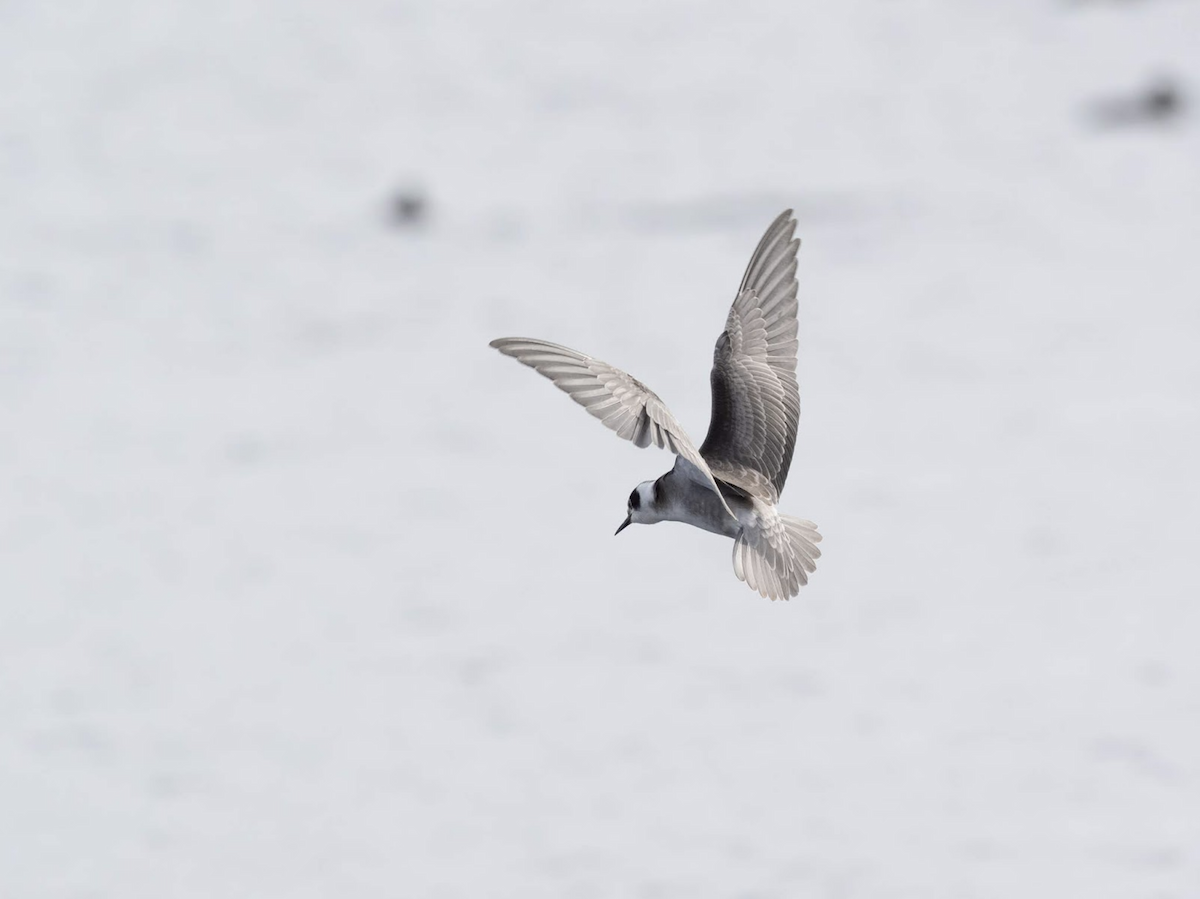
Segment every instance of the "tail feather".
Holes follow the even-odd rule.
[[[822,540],[815,524],[809,521],[779,514],[772,508],[764,507],[759,510],[757,526],[746,526],[735,541],[733,551],[733,564],[736,576],[764,596],[771,599],[787,599],[797,594],[808,581],[808,574],[814,572],[821,553],[816,544]]]

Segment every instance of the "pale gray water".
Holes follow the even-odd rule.
[[[1097,134],[1088,105],[1167,69],[1187,88],[1200,84],[1198,5],[1007,3],[552,6],[540,4],[129,4],[10,4],[0,11],[0,867],[0,895],[27,897],[796,897],[1189,897],[1200,882],[1200,695],[1198,525],[1200,140],[1194,118]],[[527,333],[586,349],[648,382],[697,439],[705,432],[710,351],[760,230],[786,205],[800,217],[801,434],[782,509],[820,524],[825,557],[798,601],[768,604],[732,577],[727,541],[670,524],[611,537],[632,486],[669,468],[670,457],[624,445],[546,384],[486,347],[490,337]],[[401,189],[425,192],[427,224],[391,226],[392,196]]]

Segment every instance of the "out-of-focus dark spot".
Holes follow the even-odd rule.
[[[425,197],[416,191],[407,190],[397,192],[392,198],[390,208],[390,221],[394,226],[411,228],[423,224],[428,214],[427,201]]]
[[[1169,122],[1179,117],[1186,109],[1186,100],[1182,87],[1172,79],[1163,78],[1151,83],[1138,92],[1130,96],[1108,98],[1097,103],[1093,110],[1093,117],[1099,125],[1111,127],[1128,127]]]
[[[1182,110],[1182,99],[1179,89],[1174,83],[1164,82],[1151,87],[1142,99],[1142,105],[1147,115],[1157,118],[1174,116]]]

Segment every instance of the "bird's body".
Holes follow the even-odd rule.
[[[734,539],[733,563],[737,576],[771,599],[794,597],[815,567],[820,537],[813,523],[781,514],[776,507],[791,465],[800,411],[798,387],[795,376],[797,340],[796,257],[799,241],[793,238],[795,222],[789,209],[774,221],[755,250],[714,351],[711,379],[713,414],[705,441],[698,450],[656,394],[630,375],[603,362],[563,346],[529,338],[499,338],[490,345],[543,374],[616,433],[642,447],[653,443],[677,454],[675,467],[654,481],[642,482],[629,497],[627,518],[616,533],[633,523],[681,522]]]
[[[677,466],[652,482],[648,482],[650,489],[645,496],[639,498],[639,507],[629,523],[656,523],[660,521],[676,521],[728,537],[736,537],[741,532],[745,520],[753,511],[749,501],[718,481],[719,494],[690,477]],[[732,517],[726,508],[733,512]]]

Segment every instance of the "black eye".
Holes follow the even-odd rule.
[[[638,491],[635,489],[631,494],[629,500],[629,507],[633,510],[638,510],[640,506],[640,499]]]

